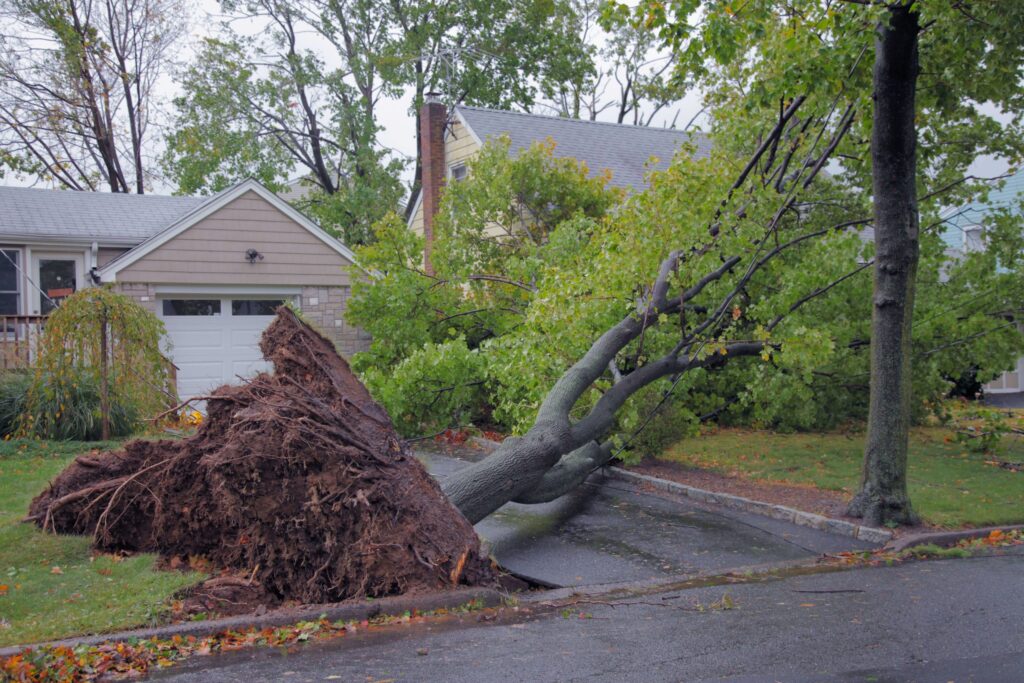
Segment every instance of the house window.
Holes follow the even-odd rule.
[[[210,316],[219,315],[221,311],[221,300],[194,299],[165,299],[163,302],[163,312],[164,316]]]
[[[467,167],[465,163],[457,163],[459,164],[454,164],[449,167],[449,177],[454,182],[459,182],[465,179],[467,175]]]
[[[0,253],[0,315],[17,315],[19,311],[19,280],[18,267],[20,252],[16,250],[2,249]]]
[[[251,300],[246,300],[236,299],[231,302],[233,316],[271,316],[275,314],[277,308],[284,304],[284,301],[279,299],[273,300],[265,300],[261,299]]]
[[[66,298],[75,292],[77,288],[76,272],[78,263],[73,259],[42,259],[38,260],[38,281],[40,289],[43,294],[40,303],[40,312],[44,315],[48,315]]]
[[[984,232],[982,227],[975,227],[965,230],[965,252],[976,252],[983,251],[985,247],[985,239]]]

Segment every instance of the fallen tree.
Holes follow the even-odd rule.
[[[166,558],[204,556],[216,565],[250,572],[272,596],[315,602],[493,581],[494,573],[471,526],[507,502],[537,503],[552,500],[572,489],[615,454],[616,413],[632,395],[659,379],[720,367],[736,357],[769,355],[781,347],[770,335],[785,315],[756,328],[736,314],[735,301],[746,296],[756,275],[785,254],[810,241],[869,221],[847,221],[827,228],[807,229],[796,210],[797,187],[809,185],[848,127],[841,121],[820,149],[798,147],[807,125],[796,126],[799,98],[788,106],[733,185],[708,230],[695,242],[666,256],[652,286],[641,289],[630,311],[602,335],[554,385],[525,435],[507,439],[491,456],[446,478],[442,490],[406,451],[385,411],[376,403],[328,342],[284,308],[265,333],[260,347],[276,369],[236,387],[224,386],[207,398],[208,418],[193,437],[178,441],[135,441],[115,453],[79,457],[31,505],[30,516],[42,529],[92,535],[98,550],[156,551]],[[668,353],[640,361],[644,337],[677,320],[678,338]],[[583,415],[575,414],[581,397],[608,373],[615,381]],[[778,190],[760,192],[799,151],[806,156]],[[800,298],[788,308],[791,312],[861,270],[864,266]],[[628,348],[635,350],[632,369],[621,370],[619,353]],[[741,211],[728,210],[733,194],[740,195]],[[761,181],[741,190],[751,174]]]
[[[496,575],[471,526],[444,498],[436,482],[404,447],[384,410],[376,404],[330,343],[299,320],[291,310],[282,307],[260,343],[266,358],[274,362],[274,374],[260,374],[240,386],[223,386],[207,398],[208,418],[193,437],[175,441],[133,441],[120,451],[79,457],[30,505],[30,519],[48,531],[92,535],[99,551],[154,551],[167,559],[203,556],[217,566],[248,572],[274,598],[321,602],[491,582]]]
[[[447,478],[442,486],[450,501],[474,524],[507,502],[538,503],[554,500],[581,483],[589,474],[612,459],[617,449],[616,414],[632,396],[662,378],[678,378],[697,369],[714,370],[739,357],[762,356],[766,360],[783,345],[770,334],[789,314],[867,268],[864,263],[828,283],[806,292],[772,319],[758,325],[756,319],[739,320],[743,314],[737,302],[749,303],[754,278],[790,252],[819,238],[869,224],[871,219],[846,220],[822,229],[801,219],[808,211],[796,198],[811,185],[848,130],[855,114],[852,105],[834,122],[835,101],[826,117],[796,117],[805,100],[797,97],[781,112],[774,128],[762,141],[733,184],[700,242],[672,252],[663,260],[653,284],[642,288],[632,309],[592,344],[586,353],[558,379],[540,406],[534,425],[520,437],[508,438],[491,456]],[[640,363],[644,336],[659,326],[679,331],[668,351]],[[600,379],[611,376],[613,384],[580,415],[580,402]],[[629,373],[620,370],[621,353],[635,364]]]
[[[740,172],[706,229],[696,229],[661,261],[652,283],[638,287],[625,312],[621,300],[602,303],[618,317],[553,384],[528,431],[505,441],[492,455],[445,478],[442,490],[405,450],[388,418],[328,342],[284,309],[266,333],[261,347],[276,369],[237,387],[222,387],[208,399],[209,419],[194,437],[176,442],[135,442],[114,455],[78,458],[31,506],[32,519],[45,529],[93,535],[98,549],[152,550],[168,557],[203,555],[216,564],[250,572],[275,596],[320,601],[491,581],[495,575],[470,526],[508,502],[541,503],[561,496],[609,461],[628,439],[616,418],[625,404],[644,388],[670,378],[665,396],[690,373],[720,371],[736,358],[760,357],[768,370],[800,369],[799,358],[834,343],[825,333],[780,327],[793,312],[846,284],[873,265],[872,258],[862,259],[854,229],[871,224],[871,218],[852,218],[847,206],[829,212],[835,197],[797,198],[809,188],[850,128],[855,112],[834,102],[823,113],[797,117],[805,101],[798,97],[781,110],[777,121]],[[831,245],[849,256],[841,270],[813,273],[822,249]],[[867,339],[851,341],[850,348],[868,347]],[[577,290],[560,296],[581,299]],[[786,278],[795,271],[809,277]]]

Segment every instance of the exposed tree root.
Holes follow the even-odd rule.
[[[449,503],[422,465],[406,452],[385,411],[373,400],[329,342],[302,323],[291,311],[282,308],[261,341],[264,355],[275,364],[275,374],[261,374],[243,386],[222,386],[207,400],[208,418],[195,436],[179,441],[133,441],[120,451],[78,458],[30,506],[30,519],[49,531],[92,535],[97,550],[156,551],[166,559],[202,555],[216,565],[250,573],[275,598],[320,602],[494,581],[494,571],[468,521]]]

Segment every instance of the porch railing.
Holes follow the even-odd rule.
[[[38,342],[47,316],[39,315],[0,315],[0,371],[22,369],[30,366],[34,358]]]

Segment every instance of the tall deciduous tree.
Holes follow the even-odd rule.
[[[907,491],[907,462],[911,416],[912,328],[917,271],[920,250],[917,192],[915,101],[919,62],[918,53],[919,15],[908,3],[894,5],[878,25],[873,74],[875,108],[871,142],[874,218],[875,257],[871,341],[870,402],[861,486],[848,511],[872,524],[887,522],[911,524],[918,522]]]
[[[504,106],[531,103],[543,74],[567,74],[588,57],[578,46],[578,39],[560,19],[567,6],[559,0],[446,1],[316,0],[288,3],[272,0],[226,3],[230,16],[256,22],[267,29],[253,38],[231,30],[207,44],[185,77],[185,93],[177,102],[177,115],[166,158],[167,171],[184,192],[213,191],[249,174],[280,186],[287,177],[302,174],[317,191],[308,196],[305,207],[352,242],[366,241],[372,222],[397,205],[401,194],[396,178],[403,161],[378,145],[380,101],[409,95],[417,112],[428,90],[444,91],[452,101]]]
[[[749,2],[679,0],[669,3],[643,2],[634,16],[678,51],[681,75],[697,77],[709,90],[709,100],[719,106],[717,123],[737,141],[747,138],[734,132],[768,116],[777,101],[797,88],[825,102],[839,96],[852,100],[857,115],[851,122],[851,140],[862,142],[840,152],[841,180],[875,204],[876,266],[874,303],[872,391],[863,483],[850,511],[873,523],[914,521],[906,487],[907,430],[910,422],[910,366],[918,224],[942,224],[941,210],[985,189],[967,170],[980,154],[996,155],[1015,163],[1024,158],[1021,70],[1024,65],[1024,37],[1017,28],[1024,19],[1024,7],[1017,3],[965,3],[952,0],[910,1],[753,0]]]
[[[178,0],[3,0],[0,4],[0,17],[5,23],[0,39],[0,172],[5,169],[77,190],[99,190],[144,193],[149,175],[149,134],[159,103],[154,89],[172,57],[171,51],[186,27],[186,5]]]
[[[569,5],[565,21],[570,22],[579,37],[582,48],[590,57],[589,61],[579,60],[572,69],[553,69],[544,74],[540,85],[545,99],[538,103],[540,107],[549,109],[561,116],[595,121],[599,118],[634,125],[650,125],[686,95],[688,83],[675,77],[676,56],[671,50],[665,49],[656,35],[634,24],[629,12],[623,8],[607,12],[608,3],[603,0],[580,0]],[[678,109],[670,120],[672,125],[689,123],[677,121]]]

